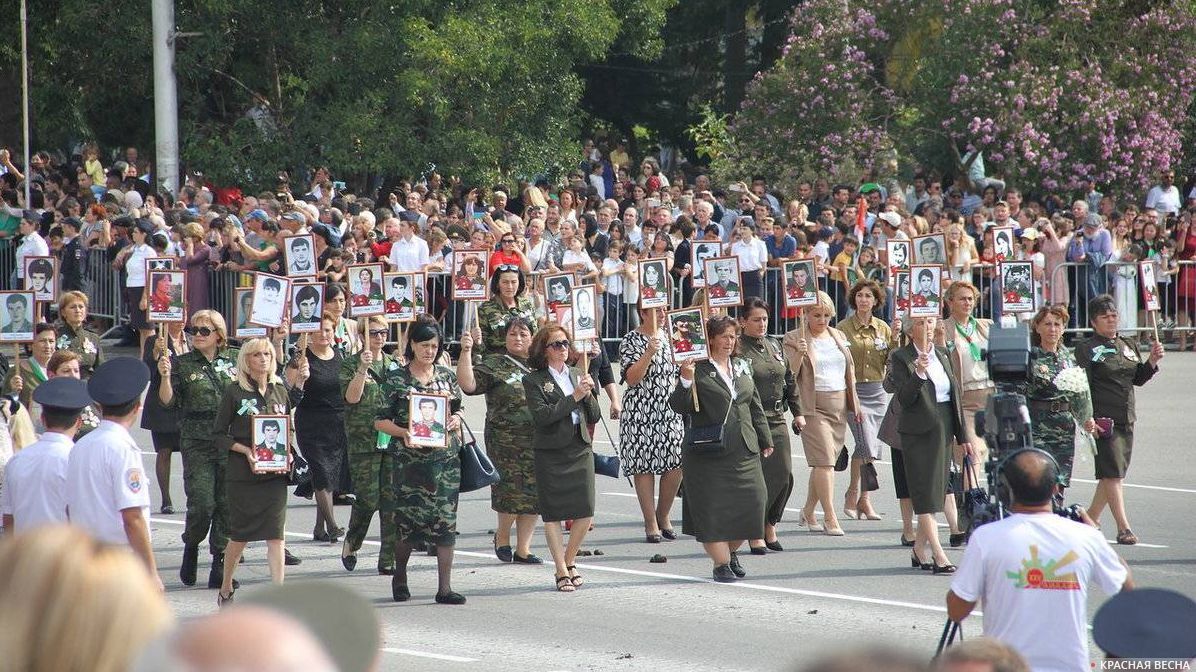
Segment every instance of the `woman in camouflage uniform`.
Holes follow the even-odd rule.
[[[59,301],[59,319],[55,326],[58,336],[57,349],[74,351],[80,358],[80,374],[83,380],[87,380],[96,366],[103,362],[101,336],[83,327],[86,320],[89,300],[85,293],[78,291],[70,291],[62,294]]]
[[[434,600],[442,604],[465,604],[465,597],[451,589],[451,572],[456,535],[456,522],[461,470],[459,452],[461,445],[461,392],[453,370],[436,364],[445,347],[443,336],[436,322],[418,321],[411,327],[405,351],[406,365],[388,372],[384,386],[387,398],[374,425],[376,429],[400,440],[395,445],[395,468],[392,482],[395,522],[397,527],[396,570],[392,580],[393,601],[407,601],[411,595],[407,583],[407,565],[415,545],[434,544],[436,549],[438,574],[438,591]],[[444,448],[412,447],[407,444],[409,421],[409,398],[412,393],[447,394],[451,400],[447,428],[448,446]]]
[[[481,335],[481,339],[474,338],[478,354],[491,353],[504,353],[506,346],[506,327],[512,318],[523,318],[532,328],[533,336],[535,331],[535,305],[530,297],[525,296],[526,285],[524,275],[516,265],[500,265],[495,270],[490,282],[491,298],[479,306],[477,316]]]
[[[383,317],[375,316],[368,319],[366,346],[359,354],[346,357],[341,367],[340,380],[346,403],[345,423],[348,435],[348,460],[356,496],[342,550],[342,563],[349,572],[357,566],[357,556],[375,512],[381,511],[381,548],[378,558],[378,573],[393,576],[396,535],[390,484],[394,467],[394,460],[388,436],[379,433],[374,427],[374,421],[385,404],[381,383],[389,372],[399,368],[398,359],[381,351],[389,333],[389,325]]]
[[[208,584],[211,589],[219,588],[223,575],[224,552],[227,545],[228,511],[225,486],[228,450],[216,448],[213,424],[224,391],[236,378],[238,350],[228,347],[226,324],[222,315],[214,310],[202,310],[191,316],[192,350],[176,357],[164,355],[157,360],[160,376],[159,399],[164,409],[181,409],[180,440],[187,510],[183,534],[184,552],[180,573],[182,584],[195,585],[199,544],[208,536],[212,563]]]
[[[1041,308],[1032,320],[1034,346],[1031,357],[1033,362],[1028,378],[1020,391],[1025,395],[1032,425],[1035,447],[1049,452],[1058,462],[1061,488],[1069,487],[1075,454],[1076,422],[1081,423],[1085,432],[1095,432],[1090,393],[1086,390],[1080,392],[1063,390],[1058,387],[1058,377],[1063,370],[1079,367],[1072,349],[1062,345],[1061,340],[1069,315],[1065,306],[1055,305]]]
[[[461,353],[457,366],[458,381],[464,393],[470,395],[486,394],[487,412],[485,430],[485,446],[501,477],[499,482],[491,486],[492,509],[498,513],[498,524],[493,542],[496,555],[500,561],[542,565],[542,559],[530,553],[530,544],[539,516],[532,444],[533,427],[522,383],[523,376],[531,371],[527,363],[528,350],[532,339],[532,323],[524,317],[512,317],[506,322],[504,332],[505,343],[502,350],[490,349],[475,369],[471,360],[471,350],[482,332],[478,329],[461,334]],[[516,546],[513,552],[510,543],[510,531],[513,524],[517,527]]]

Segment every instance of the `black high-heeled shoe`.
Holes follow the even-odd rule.
[[[957,567],[954,564],[948,564],[940,566],[936,560],[932,566],[932,572],[934,575],[945,574],[953,574],[957,571]]]
[[[782,546],[779,542],[779,540],[775,540],[777,541],[766,542],[765,546],[768,550],[776,552],[781,552],[784,550]]]
[[[911,551],[911,567],[923,570],[931,570],[933,567],[932,563],[926,563],[921,561],[918,557],[915,551]]]
[[[766,555],[768,552],[767,544],[766,546],[749,546],[751,556],[752,555]]]

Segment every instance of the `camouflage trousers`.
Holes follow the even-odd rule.
[[[1034,446],[1051,454],[1059,465],[1060,486],[1069,488],[1075,456],[1075,425],[1071,413],[1067,411],[1057,412],[1037,412],[1031,411],[1031,418]]]
[[[412,544],[428,543],[440,546],[454,546],[456,541],[456,524],[461,472],[458,441],[454,439],[448,449],[412,448],[401,448],[395,457],[392,487],[395,493],[392,502],[394,509],[398,540]]]
[[[348,464],[356,500],[352,507],[350,519],[345,537],[348,548],[355,552],[360,549],[366,537],[375,512],[380,512],[381,536],[381,548],[378,559],[378,569],[395,567],[394,552],[397,535],[395,525],[393,499],[394,491],[390,484],[394,471],[394,456],[389,453],[375,451],[371,453],[348,454]],[[351,441],[349,445],[357,445]]]
[[[225,480],[227,455],[217,450],[211,442],[184,438],[181,443],[184,489],[187,500],[185,522],[182,540],[186,546],[199,546],[210,533],[209,546],[212,555],[223,554],[228,541],[228,509]]]

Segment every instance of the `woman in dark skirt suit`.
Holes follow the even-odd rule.
[[[213,435],[217,449],[229,451],[226,472],[226,483],[229,514],[228,536],[222,582],[217,604],[232,602],[234,574],[248,541],[266,540],[267,556],[272,582],[282,583],[284,578],[284,533],[287,493],[287,475],[283,473],[257,473],[251,422],[255,415],[287,415],[302,398],[303,384],[309,375],[308,363],[302,358],[286,369],[287,385],[276,374],[277,353],[281,350],[281,340],[273,344],[263,337],[246,342],[239,351],[235,381],[225,389],[213,423]],[[293,457],[293,446],[289,446],[288,463]]]
[[[336,321],[326,313],[320,323],[320,331],[311,333],[307,350],[298,357],[307,360],[311,373],[304,386],[304,395],[295,412],[296,439],[301,453],[310,465],[317,513],[312,541],[324,541],[335,544],[345,531],[336,524],[333,503],[333,493],[339,483],[347,461],[347,432],[345,422],[345,400],[340,387],[340,371],[343,361],[341,353],[334,345]]]
[[[1107,504],[1117,525],[1117,543],[1125,545],[1135,545],[1138,540],[1130,527],[1124,501],[1123,483],[1131,457],[1134,423],[1136,419],[1134,386],[1144,386],[1158,371],[1158,364],[1164,355],[1164,347],[1157,340],[1152,346],[1149,356],[1144,359],[1139,350],[1137,341],[1118,336],[1119,316],[1114,298],[1107,294],[1095,297],[1088,304],[1089,319],[1094,332],[1092,336],[1076,344],[1075,355],[1077,363],[1087,371],[1091,391],[1094,417],[1110,417],[1114,422],[1111,434],[1098,438],[1095,471],[1098,484],[1088,513],[1091,519],[1098,522]]]
[[[600,410],[592,391],[595,385],[590,375],[567,366],[570,346],[569,334],[558,325],[550,323],[537,332],[529,350],[529,365],[533,370],[521,379],[533,425],[534,466],[539,510],[545,523],[545,536],[554,561],[556,588],[562,592],[572,592],[584,582],[574,566],[576,556],[589,528],[595,507],[594,463],[591,437],[587,424],[599,420]],[[573,520],[567,547],[563,547],[563,536],[560,521]]]
[[[933,340],[939,317],[919,317],[907,320],[904,326],[910,335],[909,344],[895,350],[891,355],[884,388],[896,395],[900,410],[897,420],[897,430],[902,448],[909,494],[917,521],[916,537],[912,558],[912,566],[933,570],[935,574],[951,574],[957,569],[949,561],[939,541],[935,514],[943,511],[953,440],[958,442],[966,454],[972,455],[972,448],[964,433],[960,392],[945,349],[934,346]],[[923,561],[927,554],[931,555],[932,564]]]
[[[720,582],[732,582],[747,575],[735,553],[745,540],[763,538],[767,492],[761,457],[767,458],[774,454],[772,434],[753,380],[752,366],[747,360],[733,357],[737,340],[735,319],[725,316],[716,316],[707,321],[709,359],[695,364],[692,360],[680,366],[680,380],[670,398],[670,407],[687,417],[687,431],[682,450],[682,466],[685,495],[683,499],[683,533],[694,535],[714,564],[713,578]],[[693,443],[694,429],[721,425],[721,441],[712,448],[701,448]]]
[[[769,307],[761,298],[746,298],[739,317],[742,334],[739,340],[736,355],[751,362],[754,382],[770,427],[774,454],[761,459],[767,490],[767,503],[764,538],[754,540],[749,544],[753,555],[784,550],[776,536],[776,526],[780,521],[794,484],[789,429],[785,416],[785,410],[791,411],[794,417],[802,416],[796,383],[782,350],[782,345],[767,336]]]

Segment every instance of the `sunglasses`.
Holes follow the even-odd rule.
[[[194,336],[208,337],[215,333],[213,329],[206,327],[187,327],[184,331],[188,334]]]
[[[558,340],[547,344],[547,347],[557,349],[567,349],[569,346],[569,340]]]
[[[516,272],[521,270],[519,266],[508,264],[502,264],[496,267],[496,272],[509,272],[516,271]],[[503,242],[509,242],[508,240]]]
[[[375,330],[369,330],[368,333],[371,336],[387,336],[390,330],[386,329],[377,329]]]
[[[502,242],[500,243],[507,244],[514,244],[516,241],[513,239],[504,239],[500,241]]]

